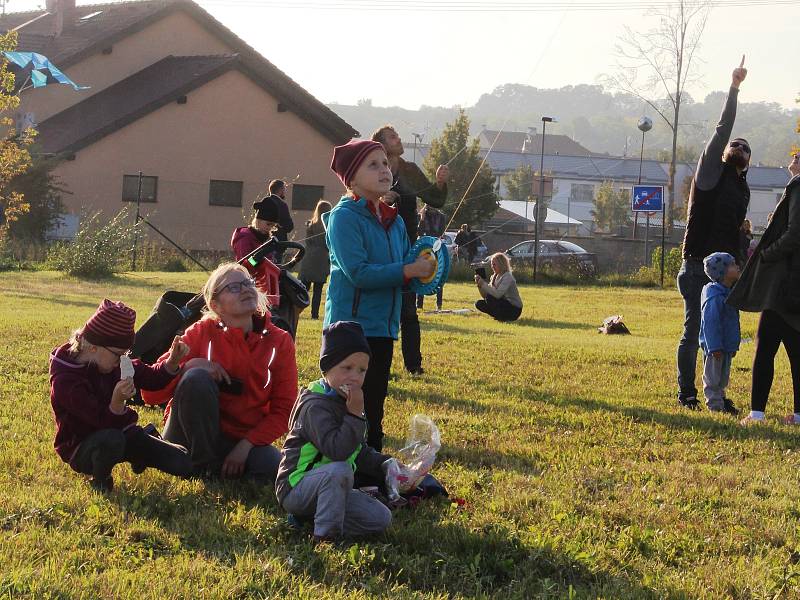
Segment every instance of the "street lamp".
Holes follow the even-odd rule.
[[[414,142],[414,147],[413,162],[416,163],[416,155],[417,145],[418,141],[421,145],[424,134],[416,133],[412,133],[413,136],[415,141]]]
[[[643,155],[645,136],[646,132],[650,131],[653,125],[652,120],[646,116],[642,116],[639,120],[637,126],[642,133],[642,139],[640,155],[640,161],[637,185],[641,185],[642,175]],[[647,265],[649,256],[648,252],[649,250],[650,213],[646,213],[646,228],[644,249],[645,259],[645,266]],[[636,222],[638,219],[638,214],[637,212],[634,227],[634,237],[635,239],[636,227]]]
[[[534,251],[533,276],[534,284],[537,280],[540,230],[541,205],[544,195],[544,173],[543,169],[544,161],[544,146],[546,130],[546,124],[549,122],[558,122],[555,117],[542,116],[542,137],[540,163],[540,189],[535,208],[535,242]]]

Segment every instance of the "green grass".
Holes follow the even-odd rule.
[[[524,287],[525,312],[517,324],[498,324],[483,316],[421,315],[426,375],[418,380],[403,374],[398,345],[385,422],[390,450],[401,447],[410,415],[421,411],[433,417],[442,431],[443,446],[435,471],[453,495],[467,500],[462,510],[445,501],[427,502],[417,510],[398,512],[387,536],[374,541],[314,549],[307,537],[289,529],[271,488],[180,480],[150,471],[135,477],[126,464],[115,468],[116,491],[107,497],[94,494],[83,479],[58,460],[52,449],[53,425],[48,396],[47,353],[88,317],[103,296],[125,300],[137,309],[141,324],[163,289],[199,290],[202,274],[135,274],[103,283],[87,283],[46,272],[0,274],[0,598],[373,598],[522,598],[593,597],[616,598],[767,598],[800,596],[800,458],[795,431],[779,423],[778,416],[792,409],[788,363],[781,352],[766,425],[743,430],[729,417],[679,411],[674,400],[674,349],[681,330],[682,306],[676,291],[611,288]],[[302,382],[315,378],[320,326],[303,314],[297,352]],[[746,343],[735,360],[730,395],[739,405],[747,404],[753,343]],[[600,336],[595,331],[604,316],[623,313],[633,336]],[[445,287],[445,307],[468,307],[475,296],[472,285],[455,284]],[[743,336],[753,338],[755,315],[742,315]],[[141,420],[160,423],[158,411],[140,410]]]

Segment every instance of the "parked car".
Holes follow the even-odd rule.
[[[562,270],[574,265],[587,275],[595,275],[598,270],[597,256],[572,242],[556,240],[540,240],[538,266],[544,269]],[[535,241],[529,240],[519,243],[505,251],[512,261],[512,265],[533,265]],[[489,267],[487,260],[473,262],[473,267]]]

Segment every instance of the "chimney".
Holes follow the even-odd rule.
[[[46,7],[47,11],[54,16],[54,22],[52,32],[54,37],[60,36],[66,30],[70,29],[74,24],[74,19],[76,4],[76,0],[46,0]]]

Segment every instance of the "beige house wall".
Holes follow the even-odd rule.
[[[91,89],[77,92],[65,85],[49,85],[43,88],[29,90],[24,93],[18,114],[32,113],[37,124],[59,112],[148,67],[169,55],[208,55],[233,53],[232,49],[224,44],[205,29],[189,15],[182,12],[176,12],[129,36],[114,44],[111,54],[104,54],[100,51],[65,69],[65,73],[78,84],[91,86]]]
[[[325,199],[334,202],[341,196],[342,185],[329,168],[333,143],[291,112],[277,112],[277,100],[240,71],[231,71],[189,94],[187,104],[171,103],[76,153],[75,160],[62,162],[55,171],[71,194],[64,197],[69,212],[76,214],[83,209],[100,210],[109,215],[134,204],[122,201],[123,174],[136,175],[140,169],[146,175],[158,176],[157,203],[142,203],[142,214],[178,243],[190,249],[227,249],[233,229],[248,222],[252,214],[251,204],[264,190],[267,180],[277,177],[293,180],[298,174],[297,184],[323,185]],[[244,181],[242,208],[209,206],[209,183],[211,179]],[[304,238],[304,222],[309,212],[292,210],[296,239]]]

